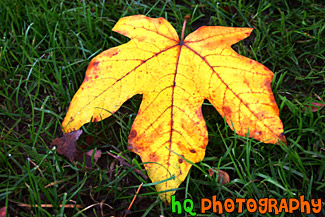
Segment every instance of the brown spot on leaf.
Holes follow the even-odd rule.
[[[208,137],[205,137],[203,141],[204,144],[207,144],[209,140]]]
[[[264,82],[265,87],[266,86],[270,86],[271,83],[267,78]]]
[[[92,69],[96,69],[98,64],[100,63],[97,61],[93,61],[91,62],[90,63],[87,68],[87,71]]]
[[[111,58],[119,53],[119,50],[117,49],[112,49],[108,50],[108,52],[106,53],[106,57],[107,55],[110,59]]]
[[[273,102],[273,107],[277,109],[276,103],[275,99],[273,95],[272,94],[269,98],[271,102],[272,104]]]
[[[132,139],[136,137],[137,135],[137,131],[133,129],[132,129],[129,135],[129,139]]]
[[[224,113],[228,115],[232,113],[232,111],[230,107],[228,106],[223,106],[222,108],[224,112]]]
[[[147,37],[145,36],[139,37],[139,35],[136,39],[138,40],[138,42],[146,41],[147,39]]]
[[[267,91],[272,92],[271,86],[271,82],[269,80],[265,80],[264,83],[265,88],[266,86]],[[273,95],[269,95],[272,97],[273,97]]]
[[[193,149],[191,149],[190,151],[191,153],[195,153],[197,152]]]
[[[186,129],[187,127],[186,123],[185,125],[183,120],[182,122],[181,120],[181,127],[182,129]]]
[[[200,120],[204,120],[201,109],[196,110],[195,112],[197,116]]]
[[[148,161],[154,162],[158,162],[159,160],[159,156],[157,156],[154,152],[153,154],[149,154],[149,158],[150,160]]]
[[[179,158],[178,161],[179,163],[183,163],[183,159]]]
[[[208,139],[209,141],[208,137],[205,137],[203,140],[203,145],[200,146],[200,148],[205,149],[208,143]]]
[[[286,139],[284,135],[284,133],[280,133],[279,138],[279,140],[285,143],[286,146],[287,144],[287,143]]]
[[[139,153],[140,151],[139,152],[140,148],[139,150],[138,146],[133,146],[135,145],[132,146],[133,150],[131,150],[135,153]],[[141,148],[141,150],[142,150],[142,149]]]

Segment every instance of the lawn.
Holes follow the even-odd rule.
[[[212,209],[201,215],[201,198],[211,198],[215,195],[218,200],[241,198],[251,199],[271,198],[280,199],[298,198],[304,194],[305,200],[321,198],[323,210],[317,214],[300,213],[297,209],[293,214],[279,213],[267,213],[263,216],[325,216],[325,110],[322,106],[325,102],[325,7],[322,1],[305,0],[245,1],[168,1],[72,1],[32,0],[28,1],[2,0],[0,4],[0,197],[0,209],[6,206],[8,216],[122,216],[126,213],[130,216],[177,216],[172,210],[172,206],[162,202],[144,169],[140,157],[128,150],[128,135],[142,99],[139,94],[129,100],[111,117],[99,122],[87,124],[82,127],[83,133],[77,142],[79,151],[102,150],[102,155],[95,164],[92,156],[92,167],[87,169],[85,161],[75,162],[59,154],[51,144],[54,139],[63,136],[61,125],[73,96],[83,81],[87,67],[92,58],[107,49],[126,43],[129,39],[111,30],[120,17],[142,14],[155,18],[164,17],[174,26],[180,36],[185,15],[191,15],[186,27],[185,36],[203,25],[217,26],[250,27],[254,29],[250,37],[232,46],[240,54],[260,62],[275,73],[272,88],[284,127],[287,145],[267,144],[249,138],[236,135],[207,100],[203,105],[203,112],[209,133],[209,142],[204,160],[193,166],[185,180],[177,190],[175,200],[182,202],[186,199],[193,200],[193,210],[200,216],[216,216]],[[229,176],[230,182],[223,184],[218,180],[217,173],[209,175],[210,168],[225,171]],[[259,212],[249,213],[245,208],[241,214],[225,213],[218,216],[260,216]],[[143,184],[131,208],[127,210],[141,182]],[[180,216],[191,216],[183,211]]]

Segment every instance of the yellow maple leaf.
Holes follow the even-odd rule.
[[[182,158],[195,163],[201,161],[204,157],[206,147],[208,143],[208,134],[201,108],[204,99],[208,99],[227,122],[231,128],[235,127],[236,133],[243,136],[249,131],[249,136],[264,142],[274,143],[280,140],[285,141],[282,123],[278,116],[279,112],[270,85],[274,74],[260,63],[240,55],[232,49],[231,45],[249,36],[253,29],[215,26],[203,26],[180,41],[174,27],[163,18],[150,18],[140,15],[121,18],[112,30],[131,38],[129,42],[102,52],[91,61],[86,72],[85,78],[80,88],[73,98],[66,116],[62,124],[65,131],[69,132],[79,129],[82,125],[91,121],[98,121],[106,118],[118,110],[124,102],[136,94],[143,94],[142,102],[129,136],[129,149],[139,155],[143,162],[154,162],[145,164],[146,171],[153,182],[157,182],[170,178],[174,174],[175,178],[156,185],[157,191],[164,191],[177,188],[184,180],[192,165]],[[163,201],[170,201],[170,197],[176,191],[168,191],[159,195]]]

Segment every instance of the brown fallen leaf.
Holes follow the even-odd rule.
[[[56,149],[57,153],[66,157],[72,162],[75,161],[79,162],[82,164],[85,160],[85,165],[88,170],[90,170],[92,165],[91,162],[92,155],[94,150],[93,149],[89,151],[86,153],[84,153],[80,151],[76,148],[77,144],[76,142],[80,136],[83,132],[81,129],[64,134],[62,137],[54,139],[51,144],[51,147],[56,147]],[[100,150],[96,150],[94,156],[94,162],[96,163],[101,156],[101,152]]]
[[[226,172],[222,170],[218,170],[218,171],[213,168],[211,169],[210,167],[208,171],[210,176],[214,176],[212,175],[216,172],[218,172],[218,182],[223,184],[223,185],[230,182],[230,178],[227,172]]]
[[[315,112],[319,111],[323,108],[325,107],[325,103],[312,102],[311,104],[306,106],[308,110],[310,107],[312,111]]]
[[[101,150],[96,150],[94,154],[94,162],[96,163],[101,156],[102,153]],[[91,158],[93,154],[94,150],[95,149],[92,149],[90,150],[85,154]]]
[[[76,146],[76,142],[80,136],[83,132],[83,131],[79,129],[80,130],[73,131],[69,133],[63,134],[63,136],[59,138],[54,139],[51,144],[51,148],[55,146],[56,148],[57,153],[66,157],[71,161],[72,161],[75,159],[75,155],[77,151]]]

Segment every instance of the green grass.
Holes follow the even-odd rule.
[[[203,110],[209,132],[209,139],[205,159],[192,168],[187,178],[176,193],[176,200],[193,199],[196,213],[200,213],[200,198],[210,198],[215,194],[220,201],[229,198],[257,198],[273,197],[277,199],[304,196],[308,199],[322,198],[323,206],[325,201],[325,145],[325,109],[313,113],[307,106],[325,99],[325,43],[324,39],[325,25],[325,10],[322,1],[305,0],[291,1],[230,1],[219,3],[215,1],[163,1],[78,1],[31,0],[24,2],[5,0],[0,2],[0,148],[0,208],[6,206],[10,216],[100,216],[121,216],[130,203],[140,183],[145,183],[131,209],[133,216],[173,216],[171,208],[159,200],[151,181],[135,172],[134,168],[144,171],[140,157],[127,150],[127,138],[142,97],[137,95],[123,105],[116,115],[101,122],[88,124],[83,127],[84,133],[78,141],[80,149],[86,151],[96,147],[102,150],[103,154],[96,166],[89,172],[59,155],[50,146],[52,139],[63,135],[60,126],[73,96],[84,78],[84,73],[91,59],[104,50],[127,42],[127,38],[110,30],[120,17],[137,14],[144,14],[151,17],[164,17],[174,26],[180,35],[184,16],[190,13],[192,17],[187,26],[186,35],[203,25],[217,25],[255,28],[251,36],[233,46],[236,51],[243,55],[261,62],[275,73],[272,86],[284,125],[288,146],[265,144],[252,139],[241,137],[232,132],[223,119],[207,101],[204,105]],[[209,167],[226,171],[230,176],[231,181],[225,185],[218,183],[216,176],[207,176]],[[122,153],[131,168],[108,155],[107,150],[116,155]],[[80,204],[83,208],[65,208],[64,204]],[[324,209],[320,215],[294,215],[311,217],[325,215]],[[240,216],[259,216],[245,212]],[[41,207],[42,204],[51,204],[50,208]],[[237,216],[226,213],[222,216]],[[209,213],[201,216],[214,216]],[[30,208],[20,205],[29,204]]]

